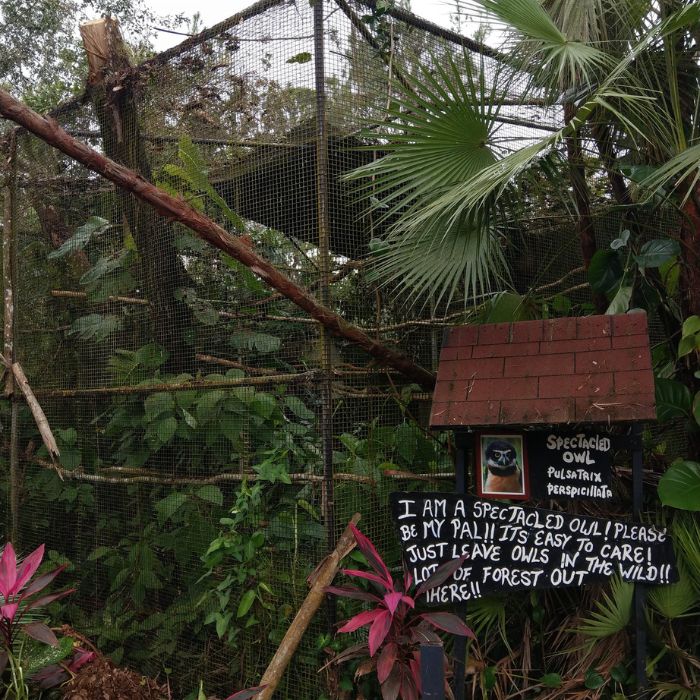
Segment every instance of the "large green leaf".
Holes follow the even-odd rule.
[[[63,243],[59,248],[49,253],[48,258],[52,259],[66,256],[84,249],[91,239],[100,235],[106,231],[110,226],[110,222],[101,217],[96,216],[92,216],[82,225],[75,230],[70,238]]]
[[[623,275],[624,270],[618,253],[612,250],[598,250],[594,255],[591,261],[588,271],[588,280],[593,291],[606,294],[611,293],[617,290]]]
[[[655,392],[657,415],[657,419],[663,423],[677,418],[688,417],[691,411],[692,399],[689,389],[683,384],[675,380],[655,377]]]
[[[119,317],[113,315],[89,314],[89,315],[77,318],[72,324],[68,333],[76,336],[82,340],[91,340],[95,342],[100,342],[105,340],[113,333],[121,329],[122,321]]]
[[[635,258],[638,265],[643,268],[650,267],[658,267],[662,265],[680,254],[680,244],[675,240],[669,238],[667,239],[656,239],[646,242],[642,247],[639,254]]]
[[[679,460],[670,465],[659,481],[658,491],[661,502],[665,505],[688,511],[700,511],[700,464],[692,461]]]

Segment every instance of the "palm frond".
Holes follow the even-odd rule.
[[[361,181],[359,192],[373,203],[371,208],[380,220],[389,223],[386,248],[376,259],[373,269],[376,278],[405,291],[412,302],[430,293],[435,303],[443,299],[451,300],[459,291],[475,296],[491,289],[491,282],[506,275],[499,239],[491,224],[490,211],[473,217],[470,212],[449,221],[440,215],[426,224],[414,225],[420,212],[450,187],[466,181],[495,162],[502,150],[491,141],[501,100],[507,91],[508,79],[502,80],[502,73],[497,71],[487,85],[484,65],[475,66],[467,52],[459,61],[450,56],[432,57],[431,62],[397,88],[399,95],[389,110],[388,143],[381,146],[387,155],[349,174],[348,179]]]
[[[609,55],[592,45],[566,35],[558,26],[538,0],[473,0],[487,13],[487,17],[495,18],[517,32],[518,52],[521,57],[523,70],[534,75],[535,82],[559,91],[576,84],[594,84],[600,72],[610,68],[615,62]]]
[[[648,600],[658,612],[666,618],[672,620],[684,616],[700,604],[700,595],[696,589],[691,578],[687,572],[685,566],[679,562],[679,581],[672,584],[657,586],[650,589],[648,593]]]
[[[686,513],[678,512],[674,519],[672,527],[673,540],[680,559],[682,559],[685,568],[697,591],[700,591],[700,522],[694,513]]]
[[[621,577],[617,576],[611,580],[609,592],[603,592],[601,599],[596,601],[596,610],[590,612],[589,616],[581,621],[577,631],[592,640],[600,640],[611,636],[625,629],[629,623],[630,619],[634,588],[633,584],[622,581]]]
[[[700,142],[682,151],[662,165],[640,183],[641,187],[649,191],[649,198],[655,196],[659,189],[667,187],[677,193],[683,204],[689,199],[700,179]]]
[[[497,630],[504,644],[508,646],[506,627],[506,598],[499,596],[486,596],[472,601],[471,601],[468,607],[467,618],[469,624],[477,638],[481,639],[485,637],[489,631]]]

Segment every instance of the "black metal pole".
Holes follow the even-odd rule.
[[[441,643],[434,643],[425,642],[420,645],[421,689],[421,700],[445,700],[444,673],[444,666],[443,662],[444,656],[443,648]]]
[[[319,255],[318,266],[320,279],[319,296],[323,304],[330,305],[330,261],[329,238],[328,181],[328,139],[326,119],[325,58],[323,0],[315,0],[313,7],[314,29],[314,54],[316,105],[316,175]],[[332,368],[331,339],[324,327],[320,325],[318,338],[322,372],[321,387],[321,441],[324,477],[322,492],[323,513],[329,553],[335,548],[337,538],[335,518],[333,475],[333,443]],[[331,628],[336,618],[335,598],[328,596],[328,615]]]
[[[458,494],[467,494],[467,453],[471,438],[468,434],[456,431],[455,436],[456,457],[455,464],[455,489]],[[467,637],[455,636],[453,648],[454,678],[454,690],[455,700],[465,700],[465,666],[467,642]],[[466,619],[467,603],[458,603],[457,608],[457,613],[462,619]]]
[[[635,672],[638,688],[643,689],[647,687],[646,667],[647,635],[645,609],[646,587],[640,584],[635,584],[633,601],[635,632]],[[641,522],[641,514],[643,506],[643,467],[642,428],[640,424],[634,424],[631,429],[633,518],[635,522]]]

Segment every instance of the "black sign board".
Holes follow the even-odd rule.
[[[672,583],[678,578],[671,541],[664,530],[648,526],[475,499],[457,494],[437,493],[393,493],[390,497],[393,516],[397,525],[406,563],[417,583],[424,582],[441,563],[466,555],[465,562],[446,583],[428,592],[426,602],[443,604],[464,601],[498,591],[577,586],[606,579],[619,571],[623,580],[649,584]]]
[[[610,483],[612,471],[612,441],[609,435],[588,431],[570,433],[537,431],[525,434],[530,467],[530,494],[532,498],[551,499],[585,499],[606,500],[612,498]]]

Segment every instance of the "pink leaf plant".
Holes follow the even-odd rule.
[[[22,560],[18,562],[12,543],[8,543],[4,546],[0,560],[0,676],[6,667],[14,640],[20,632],[41,642],[54,646],[59,642],[49,626],[37,621],[24,621],[24,617],[31,611],[49,604],[71,593],[73,589],[45,595],[38,595],[65,569],[66,565],[61,566],[49,573],[44,574],[31,581],[41,563],[44,553],[44,545],[40,545],[37,549]]]
[[[420,643],[424,641],[439,641],[435,630],[473,638],[473,631],[456,615],[446,612],[416,612],[416,600],[451,577],[463,565],[466,556],[444,563],[416,589],[411,574],[405,570],[402,581],[395,581],[383,560],[370,540],[351,523],[357,545],[373,571],[343,569],[345,575],[368,581],[372,592],[353,586],[330,586],[325,589],[327,593],[371,603],[373,607],[356,615],[344,623],[338,631],[342,633],[354,632],[363,627],[369,626],[368,640],[352,646],[336,656],[333,662],[338,663],[369,656],[371,662],[360,665],[358,676],[375,670],[381,689],[383,700],[417,700],[420,696]]]

